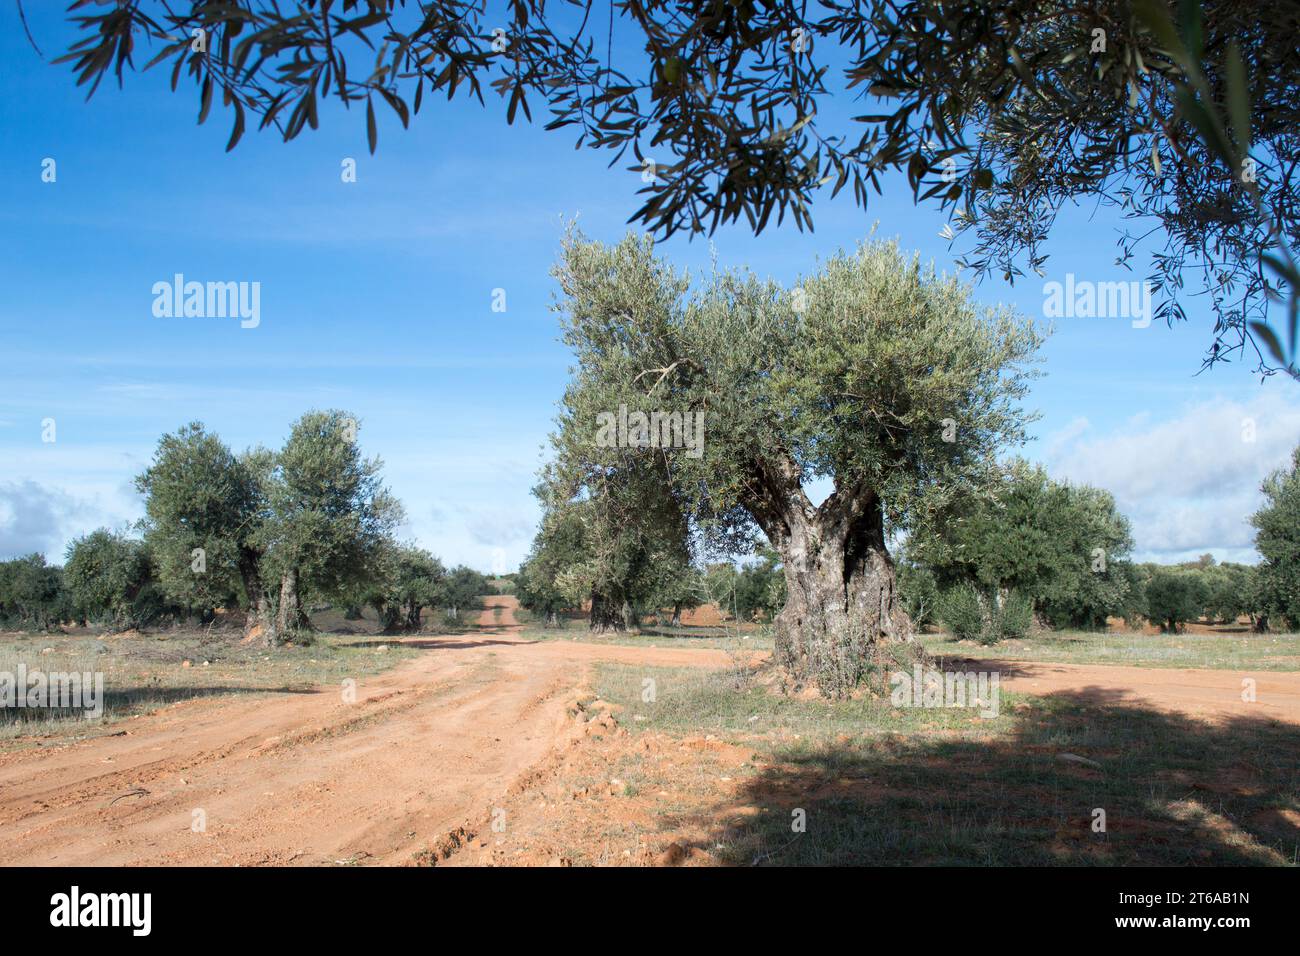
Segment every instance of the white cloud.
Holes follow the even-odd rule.
[[[1253,530],[1248,519],[1260,504],[1259,484],[1269,472],[1287,463],[1291,451],[1300,441],[1300,406],[1284,398],[1292,393],[1290,383],[1269,384],[1248,401],[1212,400],[1188,406],[1178,416],[1156,421],[1143,413],[1109,434],[1100,434],[1080,418],[1047,437],[1045,458],[1050,471],[1057,477],[1105,488],[1114,494],[1120,509],[1132,520],[1136,558],[1172,561],[1210,551],[1222,560],[1253,560]]]
[[[75,497],[59,490],[47,488],[33,481],[0,483],[0,560],[6,560],[35,552],[43,553],[54,563],[60,563],[64,547],[69,539],[77,534],[79,522],[91,509]]]

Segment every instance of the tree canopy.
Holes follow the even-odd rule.
[[[115,629],[141,627],[153,621],[163,609],[163,601],[153,577],[151,556],[144,542],[104,529],[99,529],[72,542],[68,548],[63,578],[74,606],[87,618],[106,621]]]
[[[174,602],[208,611],[235,602],[256,604],[261,586],[258,565],[260,554],[254,539],[269,515],[257,455],[236,456],[221,440],[196,421],[160,438],[152,464],[136,480],[136,488],[145,496],[145,535],[161,586]]]
[[[1278,469],[1263,482],[1264,504],[1251,520],[1257,530],[1256,547],[1263,559],[1258,571],[1262,603],[1266,610],[1294,627],[1300,627],[1300,447],[1296,447],[1289,468]]]
[[[959,504],[935,525],[921,530],[908,543],[908,557],[929,569],[944,588],[966,581],[987,591],[1014,590],[1031,599],[1037,612],[1056,626],[1104,627],[1107,616],[1121,612],[1128,585],[1121,566],[1132,546],[1128,521],[1118,512],[1110,493],[1088,486],[1053,481],[1042,468],[1014,460],[1002,478]]]

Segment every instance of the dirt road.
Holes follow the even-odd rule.
[[[1300,724],[1300,673],[1289,672],[1176,669],[1125,666],[1007,661],[985,659],[968,661],[965,668],[1000,672],[1001,689],[1008,692],[1042,695],[1067,692],[1095,704],[1117,703],[1151,708],[1198,717],[1244,716],[1275,719]],[[1253,694],[1254,700],[1243,699],[1243,693]]]
[[[0,865],[115,865],[134,864],[259,865],[405,862],[431,838],[477,816],[572,729],[564,714],[591,661],[628,660],[650,664],[719,666],[727,661],[724,652],[645,649],[560,642],[531,644],[516,637],[511,599],[489,597],[477,636],[413,639],[430,648],[418,659],[357,684],[351,704],[340,687],[247,701],[216,699],[185,702],[123,725],[124,731],[72,746],[0,755]]]
[[[248,700],[222,698],[188,701],[124,724],[118,734],[72,745],[0,755],[0,865],[117,865],[148,864],[243,865],[395,864],[408,862],[434,838],[484,815],[498,798],[527,779],[530,769],[576,734],[567,712],[594,661],[610,661],[669,666],[726,666],[725,651],[523,641],[514,625],[512,598],[489,598],[480,633],[467,636],[412,639],[428,650],[417,658],[359,684],[350,703],[341,687]],[[1005,663],[1004,689],[1038,694],[1070,689],[1194,713],[1240,712],[1241,675],[1226,671],[1161,671],[1147,668]],[[1258,674],[1259,713],[1300,723],[1300,673]]]

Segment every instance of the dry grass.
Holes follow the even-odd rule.
[[[309,646],[294,645],[273,650],[240,644],[238,629],[184,629],[106,636],[82,632],[64,634],[0,632],[0,672],[15,673],[22,662],[29,672],[87,672],[104,674],[104,713],[97,719],[87,720],[82,712],[23,708],[0,709],[0,749],[11,750],[33,745],[38,738],[84,738],[110,732],[114,722],[154,711],[180,701],[213,696],[289,693],[363,677],[384,670],[416,653],[375,635],[375,621],[336,622],[327,615],[316,624],[337,631],[317,633]]]

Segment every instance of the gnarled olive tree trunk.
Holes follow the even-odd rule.
[[[618,599],[593,590],[591,597],[591,608],[589,616],[589,629],[598,633],[610,630],[621,632],[635,629],[635,616],[627,599]]]
[[[245,620],[243,634],[245,640],[257,639],[269,645],[275,624],[273,617],[270,600],[264,586],[258,563],[258,555],[249,549],[245,549],[240,553],[239,568],[248,603],[245,613]]]
[[[813,508],[804,494],[787,491],[754,510],[768,538],[781,554],[787,586],[787,602],[776,620],[775,659],[797,683],[812,683],[828,696],[844,696],[866,677],[871,663],[882,659],[883,645],[912,640],[911,626],[897,591],[895,569],[885,543],[883,508],[878,498],[870,492],[843,494],[837,490],[820,508]]]
[[[296,633],[313,631],[313,627],[302,605],[299,587],[299,571],[292,567],[281,575],[279,598],[273,627],[267,636],[267,645],[275,645],[287,641]]]

